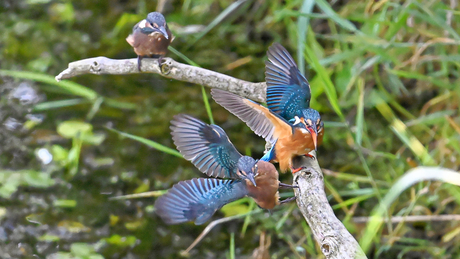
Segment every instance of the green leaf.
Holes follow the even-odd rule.
[[[92,125],[88,123],[79,121],[67,121],[60,123],[57,128],[57,130],[58,134],[65,138],[75,138],[80,135],[84,133],[88,133],[92,131]]]
[[[76,207],[77,203],[76,200],[54,200],[53,202],[53,206],[57,207],[72,208]]]
[[[90,245],[85,243],[75,243],[71,244],[70,250],[73,255],[85,257],[88,256],[94,252],[94,248]]]
[[[104,239],[107,243],[121,247],[127,247],[135,245],[137,240],[135,236],[125,236],[127,237],[121,236],[116,234]]]
[[[31,170],[29,171],[22,172],[23,177],[25,184],[26,185],[36,187],[40,187],[45,188],[54,185],[55,181],[51,177],[51,175],[47,173],[34,171]]]
[[[39,237],[38,238],[39,241],[50,242],[56,242],[60,240],[60,237],[56,235],[44,234],[46,235],[43,235]]]

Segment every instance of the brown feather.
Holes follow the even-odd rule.
[[[152,57],[163,56],[166,54],[168,47],[174,38],[168,28],[167,30],[168,38],[167,40],[161,33],[157,32],[152,33],[148,35],[143,33],[139,30],[136,30],[125,39],[133,48],[135,53],[139,56],[145,56]]]
[[[249,196],[253,198],[258,205],[262,208],[267,209],[271,209],[279,204],[279,196],[278,189],[279,187],[278,172],[272,163],[262,161],[258,161],[258,170],[259,174],[255,178],[257,186],[252,185],[249,180],[246,180]]]

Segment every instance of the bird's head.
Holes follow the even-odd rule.
[[[237,173],[242,179],[246,179],[250,181],[254,186],[257,186],[255,180],[255,178],[258,174],[258,168],[257,164],[258,160],[256,160],[251,157],[247,156],[243,156],[238,160],[237,169]]]
[[[305,109],[303,109],[292,119],[289,121],[295,126],[297,126],[301,128],[301,130],[305,129],[306,130],[311,134],[314,145],[316,151],[317,147],[318,137],[318,132],[319,132],[323,129],[324,125],[321,119],[319,112],[313,109],[309,108]]]
[[[140,22],[139,27],[144,34],[150,34],[156,32],[161,33],[167,40],[169,37],[167,31],[167,26],[166,21],[164,17],[161,13],[157,12],[152,12],[150,13],[149,13],[146,19]]]

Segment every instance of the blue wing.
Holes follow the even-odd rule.
[[[293,119],[298,110],[309,108],[311,96],[310,86],[306,78],[299,71],[296,64],[286,49],[278,43],[274,43],[269,49],[267,53],[269,61],[265,62],[266,66],[267,98],[267,107],[271,110],[287,120]]]
[[[156,212],[163,220],[166,224],[177,224],[189,221],[195,221],[195,225],[200,225],[208,221],[215,212],[226,204],[239,199],[248,194],[245,182],[237,180],[225,180],[209,178],[196,178],[189,180],[180,182],[176,184],[165,194],[157,199],[154,206]]]
[[[191,161],[199,170],[209,176],[224,178],[239,178],[236,174],[238,160],[243,156],[236,150],[223,129],[216,125],[209,125],[199,120],[188,115],[181,114],[175,116],[171,123],[171,131],[172,137],[177,148],[187,160]]]

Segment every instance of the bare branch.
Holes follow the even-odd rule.
[[[169,78],[196,84],[202,85],[213,88],[217,88],[229,91],[244,97],[260,102],[265,102],[266,90],[266,82],[256,83],[249,82],[206,69],[192,66],[177,62],[170,58],[163,58],[161,69],[158,65],[158,59],[144,58],[142,61],[141,71],[148,73],[154,73]],[[88,74],[111,74],[115,75],[140,73],[137,67],[137,59],[128,59],[120,60],[103,57],[94,57],[69,63],[68,68],[55,77],[57,81],[59,81],[81,75]]]
[[[302,157],[296,161],[295,168],[302,166],[306,168],[295,174],[294,179],[294,184],[298,185],[299,189],[294,189],[298,206],[311,229],[314,235],[315,239],[319,244],[324,255],[328,258],[367,258],[357,242],[354,238],[347,230],[340,220],[336,217],[327,199],[324,189],[323,175],[316,157],[316,153],[311,152],[316,158]]]

